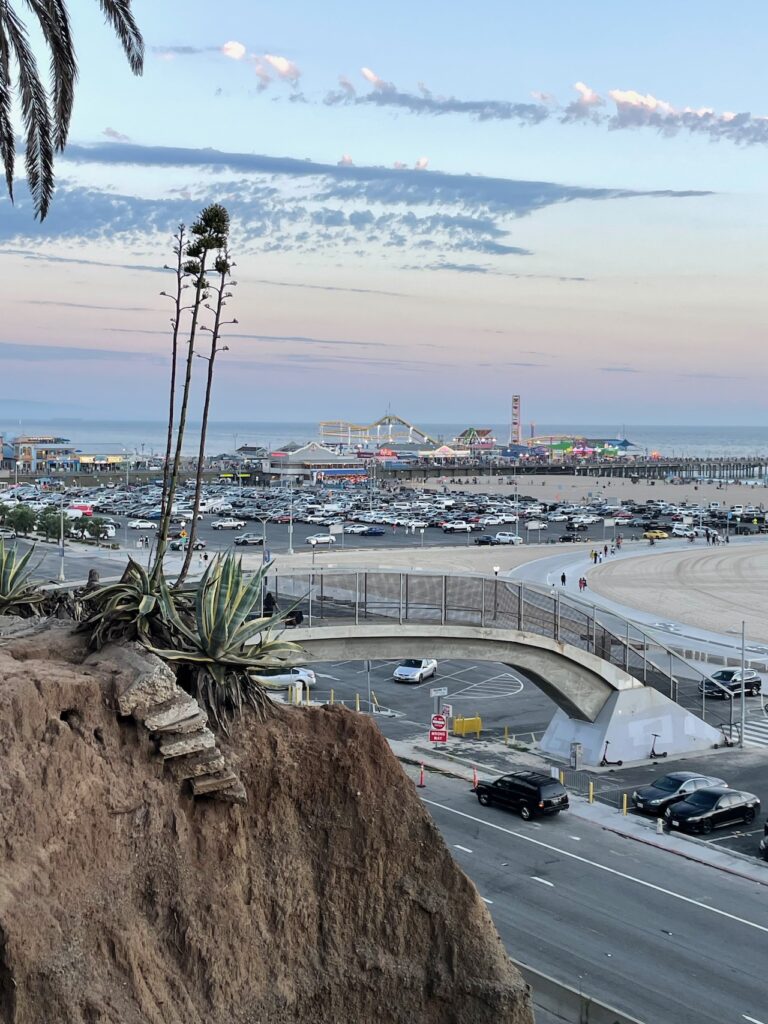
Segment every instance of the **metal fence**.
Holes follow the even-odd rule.
[[[659,691],[724,732],[733,741],[737,729],[731,709],[705,699],[700,686],[707,676],[636,624],[613,613],[601,612],[594,605],[554,588],[550,589],[487,575],[466,573],[440,574],[427,571],[370,570],[350,571],[321,568],[294,572],[269,571],[266,584],[281,608],[293,605],[303,613],[305,626],[314,627],[344,623],[431,623],[437,625],[470,625],[490,629],[516,630],[534,633],[590,652]]]

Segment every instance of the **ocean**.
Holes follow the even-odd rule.
[[[651,425],[536,424],[536,436],[561,434],[598,438],[626,438],[636,446],[631,452],[642,454],[656,451],[666,456],[715,457],[768,455],[768,426],[748,427],[677,426]],[[0,421],[0,436],[10,438],[19,434],[54,435],[65,437],[84,450],[91,446],[109,446],[143,455],[163,452],[166,426],[162,421],[128,421],[63,419],[53,420]],[[217,421],[209,424],[207,455],[233,452],[239,445],[262,445],[273,450],[290,441],[303,442],[320,439],[318,422],[277,422]],[[467,423],[424,423],[417,425],[436,439],[448,443],[467,427]],[[192,456],[197,450],[200,424],[190,423],[184,453]],[[489,427],[502,443],[508,439],[509,425],[480,424]],[[388,438],[382,430],[381,440],[384,444]]]

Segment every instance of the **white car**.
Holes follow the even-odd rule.
[[[547,515],[547,522],[567,522],[568,517],[565,513],[559,512],[552,512]]]
[[[274,668],[255,669],[252,673],[253,677],[259,681],[266,690],[284,690],[300,681],[304,687],[313,688],[316,684],[316,677],[313,670],[301,667],[282,667]]]
[[[370,526],[366,523],[359,523],[355,524],[351,524],[344,526],[344,533],[348,535],[352,534],[352,535],[364,533]]]
[[[330,545],[335,544],[336,537],[330,534],[318,534],[307,537],[305,542],[313,546],[320,545]]]
[[[671,536],[683,538],[695,537],[697,535],[694,529],[677,523],[671,530]]]
[[[406,659],[397,666],[393,673],[393,680],[396,682],[415,683],[420,683],[428,678],[435,677],[437,673],[437,661],[433,659]]]
[[[226,530],[224,529],[238,530],[243,529],[246,525],[245,521],[234,519],[221,519],[212,523],[212,529],[217,530]]]
[[[498,544],[507,544],[518,545],[523,543],[523,537],[517,534],[509,532],[499,532],[495,534],[495,539]]]
[[[127,524],[129,529],[136,530],[155,530],[159,527],[156,521],[136,519],[131,521]]]
[[[0,540],[12,540],[16,538],[16,532],[12,529],[5,527],[0,527]]]
[[[535,530],[539,531],[548,529],[548,524],[544,522],[537,520],[532,520],[526,523],[526,530]]]

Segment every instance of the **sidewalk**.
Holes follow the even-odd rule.
[[[655,820],[622,813],[604,804],[596,803],[590,804],[587,799],[569,793],[570,803],[569,813],[615,834],[763,885],[768,886],[768,863],[754,857],[715,848],[706,842],[691,836],[673,835],[665,832],[657,833]],[[424,765],[425,769],[472,783],[474,767],[480,780],[491,780],[505,770],[534,764],[541,769],[541,761],[523,753],[511,750],[507,763],[498,767],[448,753],[444,754],[412,741],[388,740],[390,747],[397,758],[405,764]]]

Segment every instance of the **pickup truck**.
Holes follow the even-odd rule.
[[[472,528],[468,523],[461,521],[454,522],[447,522],[443,524],[442,529],[444,533],[468,533],[472,532]]]

